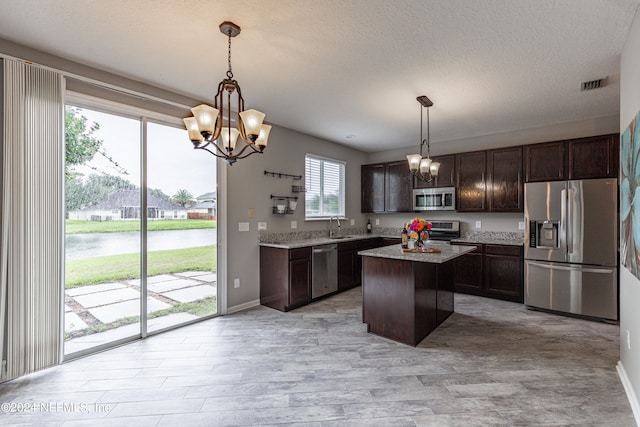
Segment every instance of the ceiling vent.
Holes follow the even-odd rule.
[[[606,86],[607,81],[607,77],[599,79],[590,81],[582,82],[581,85],[581,91],[587,91],[597,89]]]

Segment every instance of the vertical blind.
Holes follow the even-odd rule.
[[[345,163],[337,160],[329,159],[318,156],[307,154],[305,158],[305,218],[325,218],[333,216],[345,216]]]
[[[60,74],[21,62],[4,59],[4,75],[2,183],[2,228],[0,252],[0,353],[7,366],[2,378],[11,379],[59,363],[61,346],[63,213],[64,139],[63,93],[64,81]]]

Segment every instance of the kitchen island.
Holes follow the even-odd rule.
[[[369,332],[397,341],[414,346],[418,344],[453,312],[453,259],[475,250],[475,246],[463,246],[440,244],[431,244],[427,247],[439,249],[440,253],[404,253],[400,245],[396,245],[366,250],[357,253],[363,257],[362,264],[363,319]]]

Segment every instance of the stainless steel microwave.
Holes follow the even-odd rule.
[[[446,210],[455,210],[455,187],[445,187],[441,188],[429,188],[413,189],[413,211],[419,211]]]

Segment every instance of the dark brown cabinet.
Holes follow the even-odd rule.
[[[523,248],[519,246],[489,245],[485,245],[484,264],[484,281],[486,292],[491,296],[507,299],[519,302],[523,302]]]
[[[618,135],[604,135],[595,137],[578,139],[568,141],[569,161],[569,175],[570,179],[609,178],[618,176],[618,145],[619,139]]]
[[[408,162],[406,160],[402,161],[390,162],[386,164],[385,183],[385,212],[411,212],[413,207],[412,200],[412,176],[409,169]]]
[[[525,182],[548,181],[574,179],[585,179],[618,177],[618,154],[619,134],[611,134],[585,138],[581,138],[564,141],[559,141],[525,146]]]
[[[566,168],[566,151],[564,142],[561,141],[530,145],[525,147],[525,159],[526,181],[529,182],[544,181],[563,180],[567,179]]]
[[[483,278],[483,245],[477,244],[475,250],[464,255],[454,260],[454,288],[456,292],[461,292],[475,294],[479,294],[482,292]]]
[[[361,212],[366,213],[375,213],[384,212],[385,208],[385,170],[386,168],[384,163],[378,163],[380,164],[361,165]]]
[[[457,204],[455,209],[459,212],[477,212],[486,210],[486,151],[464,153],[456,155]]]
[[[509,148],[491,150],[487,151],[488,186],[487,194],[488,204],[488,210],[492,212],[523,212],[524,202],[524,186],[522,174],[522,147],[511,147]]]
[[[412,212],[412,176],[409,170],[408,164],[406,160],[366,165],[362,165],[361,170],[361,212],[366,213],[399,212]]]
[[[434,178],[431,182],[426,182],[416,179],[414,183],[414,188],[446,187],[454,187],[456,178],[455,171],[455,155],[451,154],[437,157],[433,157],[433,161],[439,162],[440,166],[438,176]]]
[[[356,273],[357,262],[356,261],[357,256],[356,242],[345,242],[338,244],[338,291],[346,290],[356,286],[359,284],[358,276]]]
[[[484,244],[474,244],[478,249],[454,260],[454,290],[458,292],[518,302],[523,302],[523,285],[524,281],[523,274],[523,247],[519,246]]]
[[[286,311],[306,304],[311,301],[311,247],[288,249],[265,247],[260,247],[260,304],[282,311]]]

